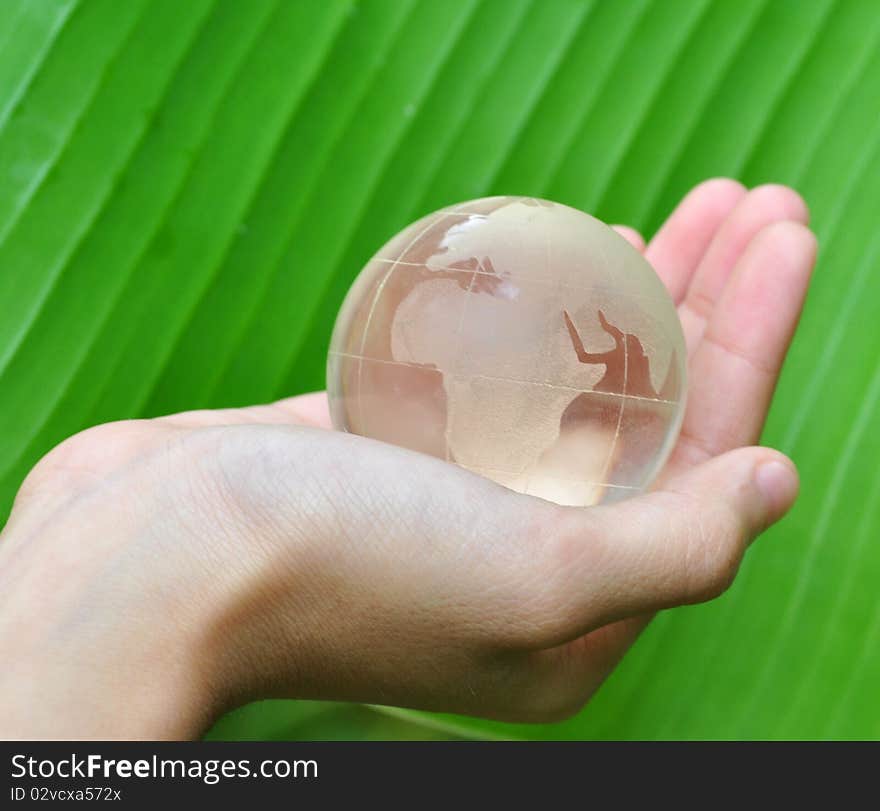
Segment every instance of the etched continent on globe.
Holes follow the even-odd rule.
[[[335,326],[328,362],[328,389],[335,427],[437,456],[517,490],[564,504],[585,505],[624,497],[647,486],[662,466],[678,434],[685,398],[684,340],[673,303],[652,268],[622,237],[596,219],[567,206],[529,198],[495,197],[459,204],[428,215],[396,235],[363,269],[345,299]]]

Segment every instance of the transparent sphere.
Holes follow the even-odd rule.
[[[651,267],[625,240],[600,221],[567,206],[531,198],[493,197],[450,206],[410,225],[387,243],[361,272],[346,297],[335,326],[328,361],[328,390],[335,427],[445,459],[516,490],[563,504],[584,505],[623,498],[646,487],[665,462],[679,431],[685,400],[685,346],[674,303]]]

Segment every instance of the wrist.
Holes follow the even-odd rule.
[[[309,521],[309,533],[277,487],[279,464],[290,481],[289,454],[274,454],[286,432],[263,443],[250,432],[212,430],[159,438],[158,451],[139,447],[135,458],[104,470],[91,456],[125,451],[125,443],[89,442],[78,453],[90,450],[90,475],[71,478],[70,452],[53,466],[44,461],[17,501],[12,518],[0,538],[0,655],[5,666],[0,674],[0,733],[8,737],[179,738],[198,736],[221,710],[253,697],[280,691],[296,695],[303,683],[301,661],[315,650],[325,602],[303,586],[303,568],[314,574],[314,549],[327,550],[313,540],[315,521]]]
[[[0,541],[0,658],[4,663],[0,677],[0,736],[5,738],[108,739],[137,739],[186,738],[198,736],[211,720],[213,708],[197,641],[199,624],[196,618],[169,610],[156,595],[134,602],[120,601],[132,572],[119,565],[126,552],[117,548],[115,555],[68,532],[53,538],[51,532],[39,538],[22,538],[7,530]]]

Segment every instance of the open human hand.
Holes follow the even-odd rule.
[[[714,598],[730,584],[750,540],[788,511],[797,493],[794,465],[774,450],[755,447],[804,298],[816,251],[803,202],[791,189],[769,185],[748,191],[732,180],[711,180],[697,187],[682,202],[646,249],[632,229],[618,228],[652,263],[677,303],[689,350],[690,395],[680,440],[655,490],[623,502],[588,508],[563,507],[512,491],[440,460],[331,429],[323,392],[247,409],[196,412],[103,425],[83,431],[51,451],[25,479],[0,542],[0,734],[4,737],[130,738],[197,737],[219,713],[248,699],[272,696],[348,700],[534,721],[559,719],[579,709],[612,670],[655,610]]]

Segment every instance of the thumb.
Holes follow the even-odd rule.
[[[563,582],[556,581],[557,595],[569,594],[565,613],[572,626],[562,630],[562,637],[572,638],[607,622],[672,606],[704,601],[720,595],[732,582],[747,547],[755,537],[787,512],[797,496],[798,479],[795,467],[784,455],[766,448],[754,447],[733,450],[694,468],[665,484],[664,488],[620,503],[570,511],[559,535],[556,562]]]

